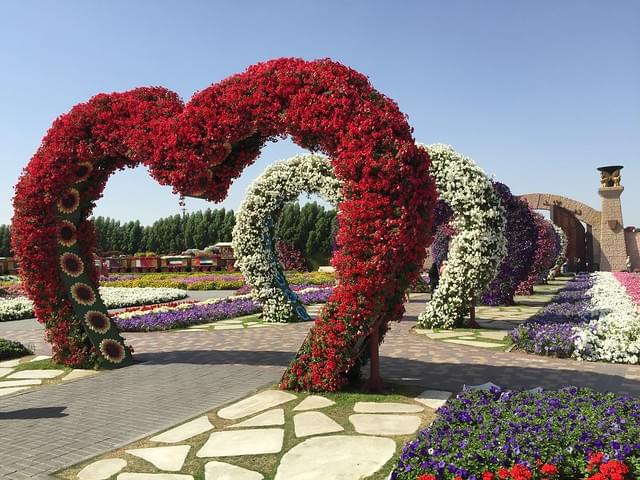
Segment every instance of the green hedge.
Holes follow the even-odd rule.
[[[22,344],[18,342],[0,338],[0,361],[7,360],[33,354],[33,352]]]

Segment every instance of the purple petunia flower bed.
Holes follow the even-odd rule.
[[[525,391],[511,391],[496,389],[489,391],[472,390],[461,393],[438,410],[438,416],[430,427],[420,432],[416,439],[407,443],[391,476],[391,480],[414,480],[427,473],[438,479],[452,479],[457,476],[465,480],[479,480],[498,477],[482,476],[487,472],[496,472],[502,467],[507,468],[519,464],[532,469],[542,463],[554,464],[558,470],[557,479],[571,479],[584,478],[585,467],[592,453],[602,452],[606,459],[624,461],[630,468],[630,478],[640,478],[640,401],[630,397],[572,387],[559,390],[537,393]]]
[[[536,354],[567,358],[571,356],[575,348],[575,328],[588,322],[598,316],[590,309],[590,299],[588,292],[594,282],[592,277],[587,274],[580,274],[570,281],[566,285],[543,310],[526,321],[511,332],[511,338],[517,348]]]
[[[259,302],[249,298],[238,298],[231,297],[214,303],[203,302],[190,304],[185,308],[172,308],[167,311],[155,311],[143,312],[139,315],[126,318],[114,318],[115,322],[122,331],[134,332],[141,331],[154,331],[188,327],[189,326],[258,313],[262,311],[262,307]],[[298,295],[303,304],[326,303],[333,290],[329,287],[303,292]]]

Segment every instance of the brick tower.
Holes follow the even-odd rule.
[[[601,174],[601,185],[598,191],[601,198],[601,208],[600,243],[601,252],[600,257],[600,271],[620,271],[626,269],[626,260],[627,254],[621,204],[620,198],[624,188],[621,184],[621,174],[622,166],[606,166],[598,168]]]

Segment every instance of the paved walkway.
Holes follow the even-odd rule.
[[[260,329],[131,333],[125,335],[129,343],[135,347],[137,359],[143,363],[90,378],[0,399],[0,474],[8,478],[46,478],[43,472],[51,472],[180,422],[277,380],[301,343],[310,325],[306,323]],[[459,391],[464,384],[478,384],[490,381],[505,387],[535,387],[556,388],[568,385],[584,386],[640,396],[640,367],[547,358],[518,353],[504,353],[460,345],[453,346],[419,336],[409,331],[424,306],[424,301],[415,299],[408,303],[404,321],[394,326],[381,347],[382,373],[386,380],[403,382],[440,390]],[[42,339],[42,331],[16,330],[3,332],[5,337],[35,344],[38,353],[47,353],[49,349]]]

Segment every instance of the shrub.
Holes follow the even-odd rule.
[[[0,338],[0,361],[7,360],[33,354],[31,350],[20,343],[15,341]]]

